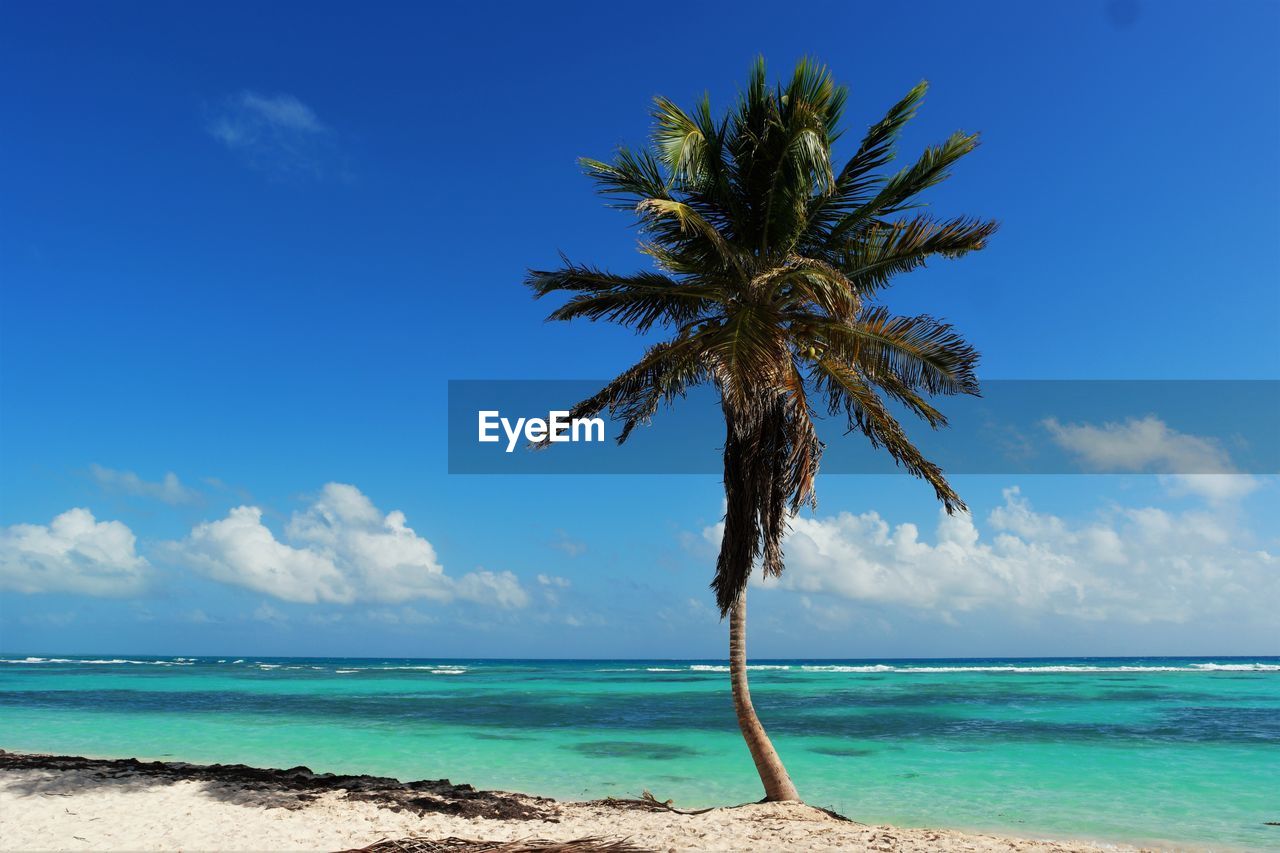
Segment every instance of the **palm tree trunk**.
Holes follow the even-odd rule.
[[[795,801],[801,799],[754,709],[749,692],[746,658],[746,588],[744,587],[730,612],[730,665],[733,699],[738,722],[765,790],[765,801]]]

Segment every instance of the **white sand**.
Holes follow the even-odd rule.
[[[288,797],[216,783],[188,780],[173,782],[131,772],[109,779],[66,770],[8,769],[0,773],[0,850],[106,850],[127,851],[194,850],[338,850],[365,846],[382,839],[421,836],[438,839],[454,837],[493,841],[538,838],[561,840],[591,836],[626,837],[637,845],[659,851],[688,850],[1018,851],[1133,850],[1076,843],[1043,842],[946,831],[876,827],[838,820],[818,810],[796,804],[757,804],[693,815],[623,809],[598,804],[558,803],[550,807],[556,820],[504,821],[465,818],[433,813],[423,816],[346,798],[342,792],[326,792],[300,809]]]

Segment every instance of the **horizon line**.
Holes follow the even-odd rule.
[[[12,662],[8,656],[23,656],[44,659],[48,656],[85,657],[101,658],[128,655],[141,658],[159,658],[193,660],[216,658],[270,658],[300,660],[325,660],[376,661],[399,660],[430,661],[547,662],[681,662],[728,661],[727,657],[509,657],[459,656],[382,656],[303,655],[227,653],[190,655],[123,652],[13,652],[0,650],[0,662]],[[1188,660],[1280,658],[1280,652],[1266,654],[1199,654],[1191,655],[1169,654],[1057,655],[994,655],[939,657],[905,656],[841,657],[751,657],[748,662],[824,661],[865,663],[881,661],[960,661],[1013,660],[1017,661],[1183,659]]]

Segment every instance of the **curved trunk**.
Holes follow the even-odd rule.
[[[746,590],[744,586],[730,612],[730,665],[733,699],[738,722],[765,790],[767,801],[800,800],[795,787],[755,712],[751,699],[748,685],[746,657]]]

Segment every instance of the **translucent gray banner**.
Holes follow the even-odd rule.
[[[1280,472],[1280,380],[996,380],[983,383],[983,397],[945,397],[934,402],[950,419],[950,427],[935,431],[902,410],[893,410],[917,446],[947,472],[957,474],[1039,474],[1134,473],[1190,475],[1271,474]],[[567,410],[605,385],[603,380],[458,380],[448,383],[448,465],[452,474],[720,474],[724,427],[716,390],[708,386],[694,391],[671,407],[660,409],[650,425],[637,428],[622,446],[615,443],[622,426],[605,412],[597,421],[569,423]],[[880,474],[900,471],[886,454],[874,450],[860,433],[847,433],[846,419],[817,412],[819,435],[826,444],[821,471],[831,474]],[[548,435],[550,446],[536,451],[530,445]]]

